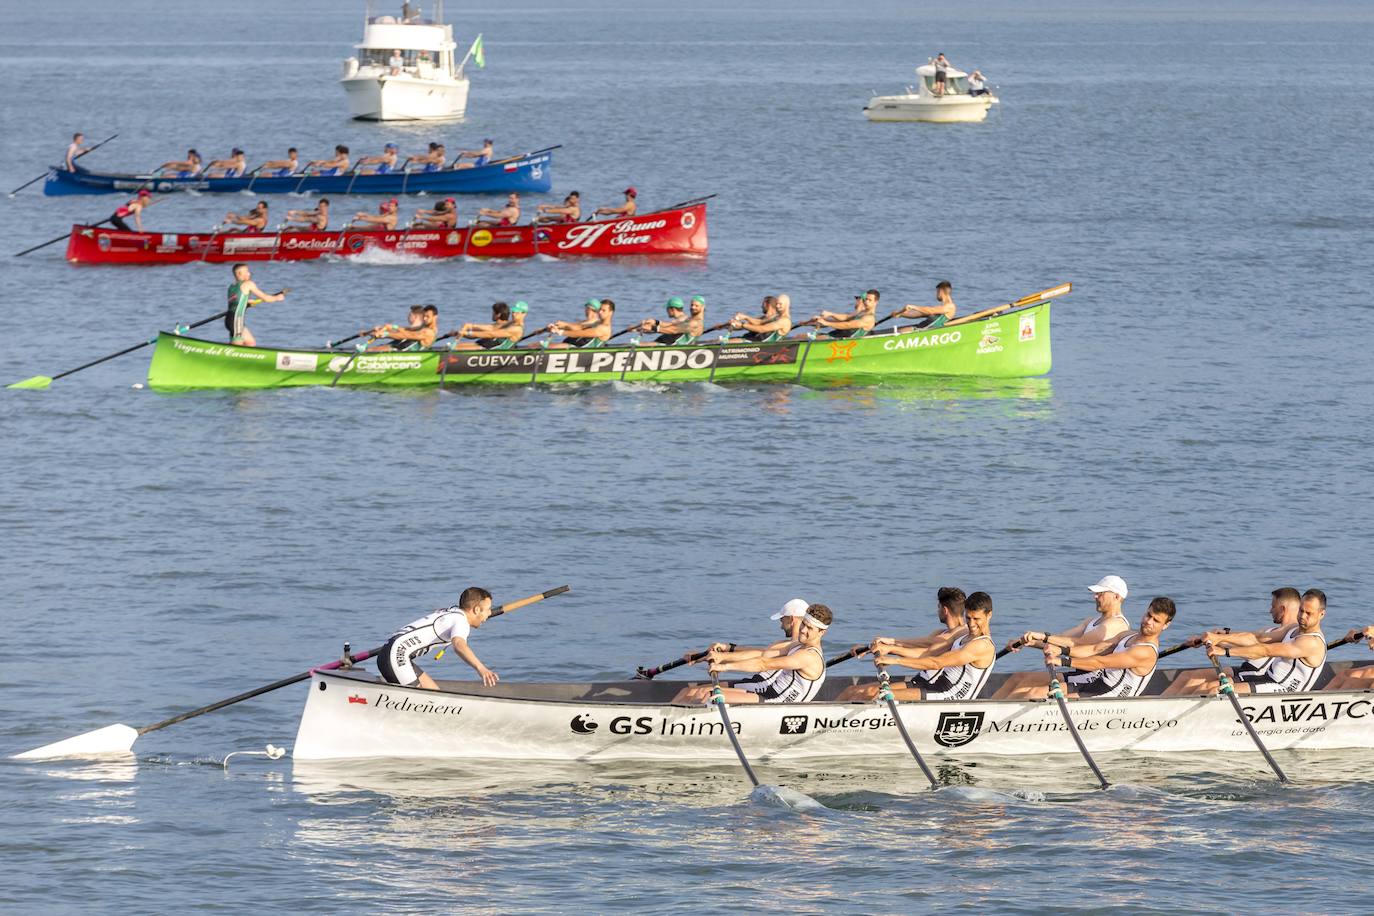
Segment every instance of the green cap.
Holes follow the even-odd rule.
[[[696,296],[692,296],[690,301],[693,303],[699,303],[704,306],[706,305],[705,298],[699,295],[694,295]]]
[[[683,301],[680,297],[675,296],[666,301],[666,310],[678,309],[679,310],[685,310],[685,305]]]
[[[601,303],[599,299],[594,298],[587,300],[584,307],[588,308],[597,309],[601,308]]]
[[[523,301],[517,301],[511,308],[511,313],[528,313],[528,304]]]

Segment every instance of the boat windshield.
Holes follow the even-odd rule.
[[[951,76],[946,78],[944,95],[958,95],[969,94],[969,90],[967,81],[967,77],[955,77]],[[935,84],[933,76],[925,76],[924,82],[927,89],[933,94]]]
[[[391,67],[392,58],[398,50],[402,59],[402,69],[411,70],[436,66],[436,52],[410,49],[385,49],[367,48],[358,50],[360,66],[385,69]]]

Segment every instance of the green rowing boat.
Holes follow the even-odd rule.
[[[1051,367],[1049,299],[1031,305],[979,313],[941,327],[919,329],[908,326],[847,339],[790,339],[766,344],[718,343],[683,346],[628,346],[593,349],[429,350],[410,352],[364,352],[333,350],[302,350],[234,346],[164,332],[158,335],[148,374],[149,387],[162,390],[268,388],[323,385],[424,387],[437,385],[641,381],[666,382],[735,381],[813,384],[863,384],[905,376],[962,376],[1010,378],[1044,375]]]

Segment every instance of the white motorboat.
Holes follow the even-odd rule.
[[[903,94],[872,97],[863,111],[870,121],[918,121],[942,123],[971,122],[982,122],[992,106],[1000,101],[989,90],[974,94],[969,85],[967,73],[947,67],[944,93],[937,95],[935,89],[935,67],[931,63],[917,68],[918,82]]]
[[[357,56],[345,60],[341,82],[347,94],[352,118],[367,120],[439,120],[461,118],[465,112],[470,84],[463,71],[469,58],[482,67],[484,63],[480,34],[462,62],[455,64],[455,45],[452,26],[443,21],[442,0],[433,0],[432,16],[426,17],[417,3],[403,2],[399,16],[377,14],[373,2],[369,0],[362,42],[356,45]]]

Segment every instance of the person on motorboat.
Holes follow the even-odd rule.
[[[1329,690],[1367,690],[1374,684],[1374,665],[1366,665],[1359,667],[1352,667],[1337,673],[1324,689]],[[1343,639],[1352,642],[1364,640],[1370,650],[1374,651],[1374,626],[1351,629]]]
[[[478,349],[501,350],[512,349],[524,334],[524,324],[528,311],[528,304],[518,300],[512,307],[503,302],[497,302],[492,305],[492,322],[488,324],[464,323],[456,336],[468,339],[454,345],[454,350],[473,350]]]
[[[698,335],[692,334],[690,323],[686,311],[686,305],[680,297],[674,296],[667,301],[665,308],[668,317],[666,321],[661,319],[645,319],[639,326],[638,330],[642,333],[656,333],[658,337],[648,341],[641,341],[641,346],[678,345],[693,343]]]
[[[85,140],[84,133],[78,132],[73,135],[72,141],[67,148],[64,161],[66,170],[70,172],[75,172],[77,168],[75,164],[75,159],[92,149],[83,145]]]
[[[1325,615],[1327,602],[1325,592],[1312,587],[1302,595],[1298,618],[1298,627],[1290,638],[1239,646],[1223,646],[1208,642],[1204,644],[1209,658],[1271,659],[1270,664],[1262,672],[1243,681],[1233,680],[1233,688],[1236,694],[1271,694],[1305,692],[1316,689],[1326,671],[1326,641],[1320,627]],[[1213,693],[1218,689],[1215,677],[1202,692]]]
[[[580,193],[574,190],[567,195],[561,205],[547,204],[541,204],[537,207],[535,223],[577,223],[581,218]]]
[[[481,148],[477,150],[460,150],[456,156],[452,167],[456,170],[476,168],[489,164],[493,156],[493,140],[486,137]],[[472,162],[464,162],[463,159],[472,159]]]
[[[287,230],[318,231],[324,231],[328,229],[330,203],[328,199],[321,198],[314,209],[308,210],[292,209],[287,211]]]
[[[934,79],[933,94],[937,97],[941,97],[944,95],[947,78],[947,72],[951,67],[950,63],[941,51],[932,61],[934,68]]]
[[[230,156],[224,159],[212,160],[204,166],[204,177],[219,177],[226,178],[242,176],[246,171],[246,159],[244,151],[236,147],[231,150]],[[216,172],[220,174],[211,174]]]
[[[418,209],[412,223],[412,227],[416,229],[454,229],[457,224],[457,217],[456,200],[452,198],[447,198],[439,202],[434,209]]]
[[[705,660],[711,676],[730,671],[763,674],[758,681],[741,681],[720,689],[727,703],[798,703],[814,699],[825,681],[826,668],[821,646],[824,634],[833,622],[833,612],[826,605],[813,603],[808,606],[801,620],[795,640],[768,650],[720,651],[720,644],[713,645]],[[709,684],[684,688],[671,700],[675,704],[695,704],[710,700],[713,690]]]
[[[952,284],[946,280],[941,280],[936,287],[936,296],[937,304],[933,306],[923,306],[907,303],[895,317],[908,318],[927,319],[921,327],[940,327],[954,318],[957,313],[957,307],[952,298]]]
[[[268,294],[261,290],[252,279],[250,270],[247,264],[237,262],[232,269],[233,283],[229,284],[227,298],[227,312],[225,316],[225,325],[229,335],[231,345],[252,347],[256,345],[255,337],[245,325],[245,316],[247,309],[263,302],[274,302],[283,300],[288,290],[282,290],[274,294]]]
[[[614,207],[603,207],[595,210],[592,216],[627,217],[633,217],[637,211],[637,189],[631,185],[624,190],[625,200],[621,205]]]
[[[419,171],[430,172],[442,169],[446,161],[446,153],[443,145],[435,142],[429,142],[427,153],[410,156],[404,161],[403,166],[408,168],[411,162],[423,167]]]
[[[746,332],[737,340],[728,342],[747,343],[767,343],[779,340],[786,336],[793,328],[790,313],[790,297],[785,294],[764,297],[761,316],[752,316],[745,313],[737,313],[730,323],[731,329]]]
[[[975,97],[989,94],[989,90],[986,87],[986,81],[984,76],[979,69],[974,69],[969,75],[967,79],[967,83],[969,90],[969,95]]]
[[[940,651],[924,648],[911,648],[875,642],[872,648],[875,662],[881,667],[904,667],[919,673],[902,683],[889,684],[893,696],[900,700],[974,700],[986,682],[995,662],[996,648],[990,635],[990,621],[993,611],[992,601],[988,593],[979,591],[968,596],[964,603],[965,632]]]
[[[229,212],[222,221],[226,225],[236,227],[233,231],[265,231],[268,221],[269,206],[267,201],[261,200],[249,211],[245,214],[241,215],[236,212]]]
[[[335,155],[330,159],[313,160],[307,163],[306,170],[317,176],[335,176],[345,174],[349,169],[350,165],[349,150],[347,146],[340,144],[334,148]]]
[[[1270,614],[1272,625],[1259,631],[1209,631],[1186,640],[1187,645],[1197,647],[1207,643],[1226,648],[1293,639],[1298,627],[1297,620],[1301,604],[1301,594],[1295,587],[1279,587],[1271,592]],[[1179,671],[1163,694],[1167,696],[1194,695],[1207,691],[1208,686],[1216,683],[1215,670],[1211,667]],[[1273,662],[1272,658],[1267,657],[1259,660],[1247,661],[1234,670],[1233,680],[1244,682],[1263,674]]]
[[[361,174],[372,174],[381,175],[388,174],[395,170],[397,165],[398,147],[395,142],[387,142],[384,147],[384,153],[376,155],[363,157],[358,160],[357,169]]]
[[[418,328],[414,325],[403,327],[388,324],[374,327],[368,335],[375,339],[390,338],[387,342],[369,346],[367,350],[378,352],[405,351],[415,351],[431,347],[438,335],[438,311],[436,306],[431,304],[420,307],[420,322]],[[412,322],[414,317],[412,305]]]
[[[155,203],[151,191],[145,188],[138,191],[135,197],[117,208],[107,220],[116,229],[126,232],[143,232],[141,217],[143,210]],[[130,228],[125,219],[130,216],[134,218],[135,228]]]
[[[286,160],[269,160],[260,165],[256,171],[260,173],[275,173],[275,177],[288,177],[297,173],[300,167],[297,148],[290,146]]]
[[[202,160],[200,154],[194,149],[189,149],[185,160],[170,160],[157,167],[154,172],[172,173],[172,177],[189,178],[200,172]]]
[[[940,654],[956,647],[956,641],[961,640],[960,646],[968,641],[968,629],[965,620],[966,595],[962,589],[950,585],[937,589],[937,615],[942,627],[925,636],[904,638],[878,637],[871,642],[870,651],[876,651],[880,648],[898,648],[907,651],[910,658]],[[836,701],[868,701],[877,696],[878,682],[862,684],[855,684],[845,688],[838,697]],[[919,670],[915,677],[929,680],[933,675],[930,671]]]
[[[520,217],[520,199],[518,193],[513,192],[509,194],[505,206],[499,209],[479,208],[476,226],[490,228],[516,225]]]
[[[814,324],[831,329],[829,336],[833,338],[851,338],[862,337],[872,330],[876,321],[876,309],[881,294],[876,289],[870,289],[855,298],[854,310],[848,313],[834,312],[824,310],[811,320]]]
[[[487,590],[474,586],[463,590],[456,606],[437,610],[412,622],[393,634],[377,657],[378,672],[387,683],[438,691],[438,684],[414,662],[440,647],[449,647],[478,674],[485,686],[494,686],[499,680],[499,676],[482,663],[468,643],[472,630],[480,627],[491,616],[492,596]]]
[[[588,300],[585,307],[589,316],[582,323],[575,323],[556,321],[548,326],[548,331],[562,336],[564,340],[548,344],[549,348],[572,348],[589,349],[604,346],[611,336],[615,304],[611,299]]]
[[[398,209],[398,202],[394,197],[379,204],[379,214],[372,214],[360,211],[356,213],[351,225],[352,227],[394,231],[397,225]]]

